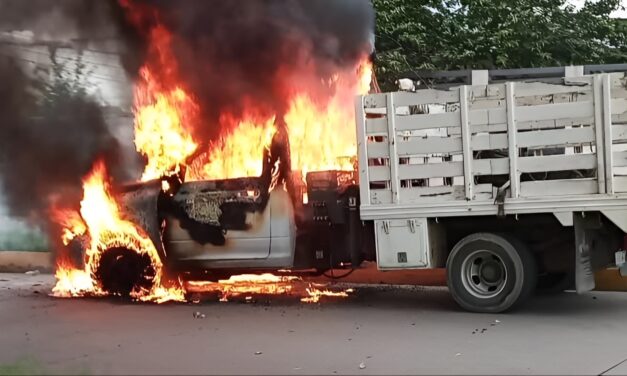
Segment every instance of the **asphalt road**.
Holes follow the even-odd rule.
[[[252,303],[243,302],[160,305],[126,303],[108,300],[62,300],[47,296],[52,280],[51,275],[30,276],[0,273],[0,365],[29,364],[49,372],[86,372],[93,374],[405,374],[627,374],[627,294],[597,292],[582,296],[566,293],[559,296],[535,298],[522,310],[506,314],[470,314],[458,310],[444,288],[391,288],[359,287],[352,297],[307,305],[297,299],[273,298]],[[194,312],[201,312],[206,318],[194,318]]]

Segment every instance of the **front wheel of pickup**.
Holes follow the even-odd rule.
[[[523,243],[513,238],[490,233],[476,233],[468,236],[459,241],[454,247],[447,261],[447,280],[450,291],[455,301],[464,309],[472,312],[489,313],[503,312],[526,300],[535,289],[537,278],[537,267],[534,257]]]

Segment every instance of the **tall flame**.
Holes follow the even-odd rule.
[[[216,142],[210,144],[209,149],[210,151],[194,160],[187,172],[186,179],[191,181],[198,180],[232,178],[238,177],[257,176],[261,174],[263,149],[269,146],[275,131],[274,118],[259,120],[253,118],[237,121],[230,116],[223,116],[221,122],[225,124],[237,124]]]
[[[178,63],[173,50],[171,33],[158,22],[149,29],[147,36],[149,40],[148,60],[140,71],[140,78],[135,87],[135,142],[137,150],[147,158],[147,164],[141,180],[155,179],[180,172],[184,165],[187,169],[186,180],[219,179],[258,176],[262,169],[261,157],[275,130],[273,120],[278,114],[264,118],[246,115],[236,118],[227,113],[222,113],[218,124],[201,124],[223,130],[218,140],[195,140],[192,135],[194,129],[200,125],[199,116],[200,110],[194,99],[180,84]],[[356,152],[356,139],[354,121],[354,96],[369,92],[372,75],[372,64],[365,54],[353,67],[341,68],[331,77],[321,81],[327,88],[326,93],[315,97],[310,91],[320,87],[313,65],[285,68],[285,80],[295,82],[286,94],[287,111],[284,115],[291,147],[292,169],[301,172],[304,177],[307,172],[332,169],[343,170],[352,170]],[[151,10],[127,0],[119,0],[134,23],[140,26],[158,15]],[[199,150],[206,151],[193,161],[189,161]],[[151,67],[158,67],[159,76],[155,78]],[[255,103],[249,103],[251,113],[256,113]]]
[[[102,162],[98,162],[84,181],[84,195],[80,207],[80,217],[76,215],[65,215],[69,220],[66,230],[67,241],[78,236],[87,236],[89,240],[85,255],[85,265],[83,269],[78,269],[65,265],[59,265],[56,273],[57,283],[53,290],[54,296],[71,297],[87,295],[101,295],[105,293],[94,276],[103,255],[107,250],[117,247],[123,247],[142,255],[148,255],[155,272],[151,290],[142,289],[133,291],[133,297],[139,300],[150,300],[159,302],[170,301],[184,301],[183,290],[177,287],[165,288],[162,278],[163,266],[153,242],[136,225],[122,217],[118,204],[112,197],[105,167]]]
[[[159,91],[157,85],[148,68],[144,67],[141,71],[141,81],[135,85],[135,144],[138,151],[147,158],[147,163],[141,180],[156,179],[174,173],[178,173],[181,166],[185,165],[188,157],[198,148],[190,134],[190,125],[194,124],[198,109],[196,104],[190,96],[181,88],[177,87],[169,91]]]
[[[294,94],[284,119],[288,126],[293,171],[302,171],[302,176],[311,171],[330,170],[353,170],[356,153],[356,137],[354,111],[354,96],[360,94],[365,94],[369,91],[372,74],[372,65],[365,57],[355,69],[347,71],[335,77],[331,84],[335,89],[335,94],[324,103],[318,103],[306,92]],[[275,130],[272,118],[264,120],[246,119],[236,123],[235,127],[221,127],[229,130],[220,138],[219,142],[210,145],[210,154],[196,160],[187,172],[187,180],[206,180],[257,176],[261,173],[262,167],[260,160],[264,147],[268,145]]]

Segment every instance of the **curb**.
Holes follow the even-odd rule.
[[[356,270],[345,278],[341,278],[341,282],[353,283],[376,284],[433,286],[446,286],[446,273],[444,269],[405,270],[382,272],[376,269],[376,265],[371,263],[364,268]],[[0,272],[7,273],[22,273],[33,270],[50,273],[54,271],[54,260],[52,252],[4,251],[0,251]],[[598,271],[595,275],[596,291],[627,291],[627,277],[622,277],[617,268]],[[324,277],[310,278],[311,281],[329,282],[329,278]],[[346,273],[343,269],[333,273],[339,276]]]
[[[27,271],[36,270],[43,272],[53,272],[53,256],[51,252],[38,252],[16,251],[0,251],[0,272],[11,273],[22,273]]]

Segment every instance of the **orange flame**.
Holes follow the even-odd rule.
[[[172,35],[159,21],[159,14],[148,8],[127,0],[119,0],[130,18],[140,28],[155,21],[147,32],[150,59],[141,70],[140,79],[135,88],[135,141],[137,149],[148,161],[141,180],[150,180],[177,173],[185,166],[187,180],[223,179],[260,175],[262,168],[261,158],[264,148],[268,146],[274,131],[273,120],[276,115],[261,119],[245,115],[235,120],[228,114],[221,114],[220,123],[203,125],[224,130],[218,141],[194,140],[191,132],[198,124],[199,109],[194,99],[180,85],[178,62],[173,52]],[[286,69],[284,73],[286,80],[295,83],[287,92],[288,111],[283,118],[288,126],[293,171],[301,171],[303,178],[307,172],[332,169],[353,171],[356,154],[356,140],[354,120],[354,96],[369,92],[372,75],[372,64],[366,55],[355,66],[348,69],[341,69],[328,79],[321,82],[328,88],[325,95],[314,97],[312,91],[312,80],[317,80],[314,65],[306,63],[298,69]],[[188,160],[200,147],[208,151],[192,162]],[[152,77],[151,67],[158,67],[159,77]],[[250,103],[251,113],[255,111],[255,103]]]
[[[135,144],[138,152],[147,157],[147,162],[142,177],[144,181],[158,178],[179,172],[181,166],[185,165],[187,158],[195,152],[197,146],[190,134],[190,126],[194,124],[198,109],[196,103],[187,94],[184,90],[178,87],[170,91],[159,91],[155,82],[148,69],[144,67],[141,71],[142,81],[137,84],[135,90]]]
[[[65,239],[69,241],[76,236],[85,235],[89,236],[89,244],[86,250],[84,269],[78,269],[62,264],[58,265],[56,274],[57,283],[53,290],[53,295],[60,297],[73,297],[89,295],[103,296],[104,292],[94,278],[94,273],[98,266],[102,255],[109,249],[116,247],[124,247],[140,254],[147,254],[156,273],[153,283],[153,287],[149,290],[133,291],[132,297],[139,300],[160,302],[171,301],[184,301],[183,290],[179,287],[166,288],[163,284],[162,277],[163,266],[156,249],[151,240],[131,222],[123,218],[116,202],[111,195],[105,167],[100,161],[84,181],[84,196],[81,202],[80,215],[82,226],[73,222],[77,220],[77,215],[69,216],[71,226],[66,228]]]
[[[347,297],[354,290],[350,289],[338,291],[333,291],[326,288],[322,289],[323,285],[319,284],[308,283],[296,276],[279,276],[267,273],[262,275],[246,274],[233,276],[226,280],[219,280],[218,282],[196,281],[188,281],[186,284],[186,291],[193,293],[218,293],[220,296],[220,301],[226,302],[230,298],[244,296],[249,297],[253,295],[284,295],[301,296],[301,302],[310,303],[318,303],[323,296],[332,297]]]
[[[354,97],[359,94],[364,94],[369,91],[372,74],[372,65],[365,57],[355,69],[338,74],[328,85],[335,87],[335,94],[325,103],[318,103],[305,92],[294,95],[284,119],[288,126],[293,171],[302,171],[303,178],[309,171],[332,170],[353,170],[356,156],[356,137],[354,111]],[[210,145],[210,155],[197,159],[188,171],[186,180],[206,180],[257,176],[261,174],[262,166],[260,162],[263,148],[267,147],[274,132],[273,119],[260,121],[245,119],[221,137],[220,141]]]
[[[186,180],[192,181],[197,180],[218,179],[257,176],[261,174],[263,150],[270,145],[275,129],[273,117],[264,121],[258,121],[251,118],[236,122],[229,116],[223,116],[222,123],[227,124],[236,124],[230,131],[216,142],[211,144],[209,148],[210,152],[194,160],[187,173]]]

